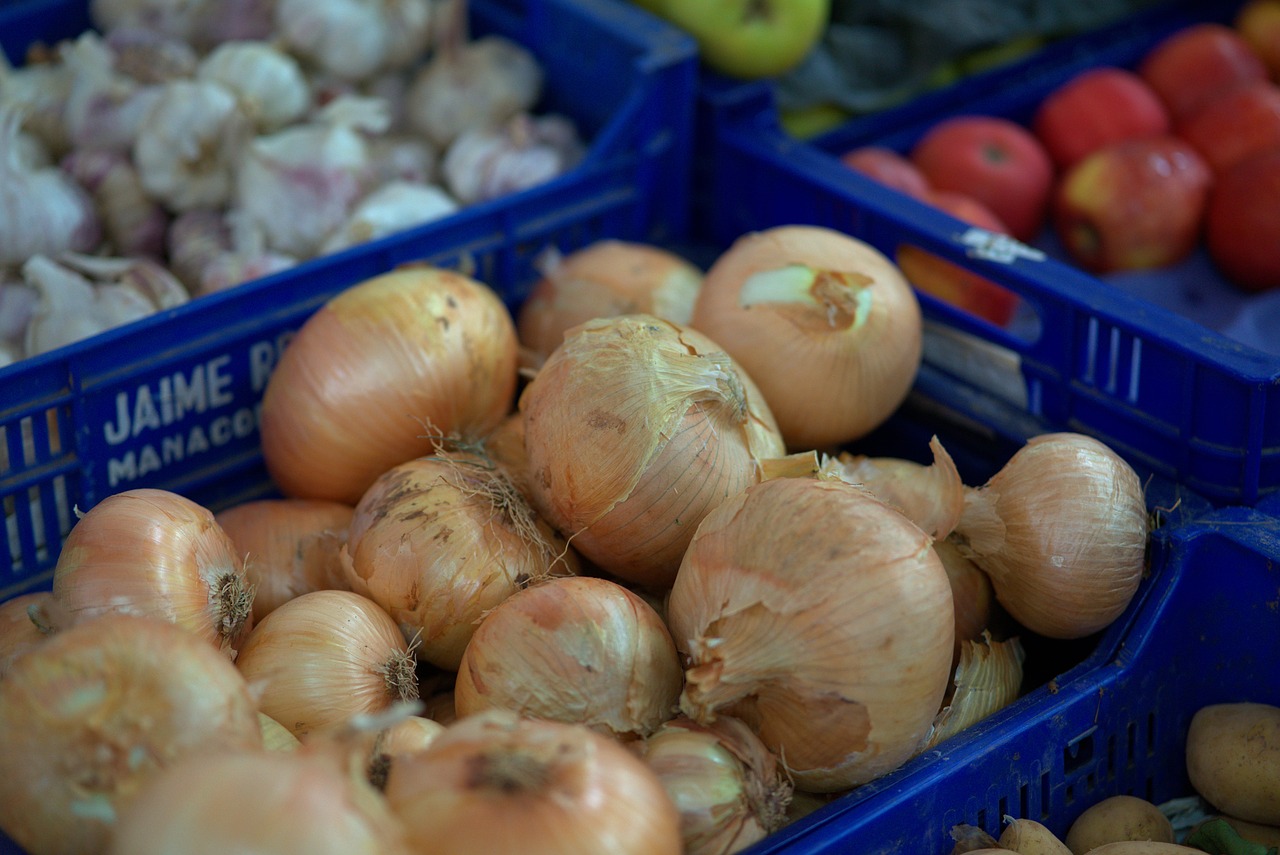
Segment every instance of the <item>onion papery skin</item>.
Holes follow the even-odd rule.
[[[685,855],[729,855],[754,844],[786,824],[786,813],[793,789],[774,756],[747,725],[732,717],[722,716],[709,725],[702,725],[682,715],[668,722],[637,746],[638,753],[658,775],[681,816],[681,828]]]
[[[272,855],[408,855],[404,831],[377,792],[348,773],[338,758],[304,747],[292,752],[232,753],[180,763],[156,776],[123,814],[107,855],[223,855],[230,853],[268,853]]]
[[[96,620],[64,629],[13,662],[0,687],[0,829],[32,855],[102,851],[119,814],[151,776],[183,758],[237,750],[262,750],[262,738],[254,700],[234,665],[209,644],[170,623],[153,618],[111,613]]]
[[[765,481],[726,501],[703,521],[684,558],[668,601],[668,623],[687,664],[681,711],[707,724],[723,714],[742,718],[783,761],[799,790],[831,792],[862,784],[896,768],[916,753],[942,700],[949,679],[954,639],[954,620],[950,584],[928,536],[904,516],[859,488],[841,481],[784,478]]]
[[[52,595],[47,591],[38,591],[17,596],[0,603],[0,679],[3,679],[13,660],[45,639],[48,633],[33,619],[29,610],[35,606],[37,615],[43,613],[42,606],[48,602]]]
[[[570,333],[520,395],[519,407],[524,419],[529,486],[535,509],[566,536],[581,555],[623,580],[659,589],[669,587],[698,522],[718,503],[761,479],[762,461],[781,457],[786,452],[771,411],[750,377],[715,343],[697,331],[647,315],[626,315],[587,322]]]
[[[620,743],[581,725],[522,718],[508,711],[491,710],[460,720],[446,729],[426,751],[404,757],[392,766],[385,793],[393,812],[400,818],[421,855],[470,855],[474,853],[520,852],[524,855],[632,855],[678,855],[681,851],[678,814],[654,772]]]
[[[703,274],[699,268],[675,253],[647,244],[608,239],[598,241],[550,263],[543,277],[535,284],[517,315],[517,332],[522,346],[543,360],[562,343],[566,332],[582,323],[598,318],[630,314],[649,314],[683,325],[689,325]]]
[[[341,552],[354,510],[352,506],[337,502],[286,498],[254,500],[238,504],[215,515],[215,519],[231,539],[240,555],[246,555],[245,568],[247,577],[254,590],[253,613],[255,623],[284,602],[310,591],[344,588],[345,583]]]
[[[460,718],[488,709],[500,708],[543,719],[587,725],[623,740],[647,735],[674,715],[684,678],[675,645],[659,614],[640,597],[610,580],[586,576],[549,580],[521,591],[490,612],[478,627],[462,659],[454,689],[455,711]]]
[[[236,663],[242,675],[259,692],[259,709],[302,739],[312,732],[327,732],[347,724],[355,715],[384,713],[400,701],[417,700],[418,689],[412,654],[394,621],[374,602],[351,591],[319,591],[301,595],[275,609],[252,631]]]
[[[482,616],[534,580],[577,572],[578,562],[561,537],[535,513],[508,477],[485,458],[462,452],[448,452],[403,463],[382,474],[357,504],[346,546],[350,586],[382,607],[395,620],[407,641],[415,641],[417,658],[449,670],[457,670],[465,648]]]
[[[303,324],[284,352],[265,389],[261,419],[262,452],[270,475],[286,496],[356,503],[377,477],[394,466],[432,451],[431,434],[480,439],[499,423],[513,408],[516,384],[517,345],[513,319],[502,300],[487,286],[462,274],[430,267],[407,267],[357,283],[333,298]]]
[[[1149,523],[1141,482],[1134,470],[1104,443],[1082,434],[1059,432],[1030,438],[984,486],[966,491],[965,507],[954,537],[962,552],[990,576],[997,600],[1015,620],[1032,631],[1056,639],[1080,638],[1104,629],[1123,613],[1135,594],[1144,572]]]
[[[935,435],[929,442],[935,459],[931,465],[924,465],[911,460],[855,455],[846,451],[824,461],[823,472],[860,486],[901,512],[937,540],[944,538],[953,530],[963,511],[965,488],[954,462]]]
[[[169,621],[197,634],[233,659],[252,627],[252,588],[247,581],[242,556],[208,509],[174,492],[143,488],[110,495],[88,511],[72,528],[58,557],[52,584],[53,601],[47,611],[54,630],[116,612],[146,615]]]
[[[705,275],[690,323],[734,356],[759,387],[776,417],[789,449],[798,450],[829,447],[855,440],[881,424],[907,397],[922,359],[922,319],[915,293],[896,265],[874,247],[835,230],[811,226],[789,225],[743,235],[715,260]]]

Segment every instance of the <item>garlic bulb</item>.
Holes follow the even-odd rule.
[[[406,113],[410,126],[444,149],[466,130],[497,126],[518,113],[531,110],[541,94],[544,75],[539,62],[525,47],[502,37],[490,35],[437,53],[415,76],[407,94]]]
[[[157,84],[193,76],[196,70],[199,58],[195,48],[181,39],[135,25],[121,25],[105,33],[105,43],[112,53],[116,71],[142,84]]]
[[[156,261],[144,258],[108,258],[70,253],[63,253],[58,259],[63,265],[91,279],[98,285],[116,285],[130,289],[142,295],[158,310],[172,308],[183,304],[189,300],[189,294],[177,277]]]
[[[1030,630],[1052,638],[1074,639],[1099,631],[1120,616],[1133,597],[1143,574],[1149,523],[1141,482],[1127,462],[1102,442],[1081,434],[1062,432],[1033,437],[981,488],[967,490],[964,509],[953,539],[960,550],[990,576],[997,599],[1014,618]]]
[[[59,155],[70,148],[63,122],[63,113],[73,77],[71,70],[62,62],[37,63],[14,69],[9,63],[4,53],[0,49],[0,109],[14,109],[22,117],[21,126],[38,138],[54,156]]]
[[[208,209],[200,209],[187,212],[176,218],[168,233],[168,254],[171,268],[193,295],[202,295],[219,291],[293,267],[298,263],[298,258],[267,249],[261,230],[244,212],[234,209],[224,213]]]
[[[64,110],[64,123],[69,141],[73,148],[87,148],[127,151],[131,148],[143,121],[159,101],[163,91],[161,86],[145,86],[114,69],[115,58],[111,49],[96,33],[86,32],[65,48],[62,54],[64,63],[72,70],[72,82]]]
[[[368,140],[370,158],[375,174],[375,184],[379,186],[392,181],[403,181],[424,184],[432,183],[436,177],[438,169],[438,153],[430,143],[418,137],[406,134],[378,136]]]
[[[236,163],[252,129],[234,94],[215,82],[181,80],[164,84],[160,98],[140,127],[133,149],[133,157],[143,185],[152,196],[175,212],[201,207],[216,207],[225,204],[232,195]]]
[[[201,61],[197,74],[198,79],[219,83],[236,95],[242,110],[260,133],[269,133],[280,129],[300,119],[311,106],[311,95],[301,67],[292,56],[266,42],[243,41],[224,43],[215,48]]]
[[[321,253],[330,253],[385,236],[450,215],[459,209],[459,204],[440,188],[431,185],[401,181],[392,181],[367,196],[356,205],[348,219],[326,239],[321,248]]]
[[[429,0],[279,0],[276,10],[276,30],[290,51],[327,72],[347,80],[363,80],[384,69],[403,66],[427,50],[431,7]]]
[[[224,42],[269,40],[276,36],[275,20],[277,0],[218,0],[206,5],[202,11],[200,28],[193,42],[199,49],[208,50]]]
[[[162,256],[170,217],[162,206],[150,198],[128,156],[121,152],[88,148],[71,151],[63,160],[61,166],[92,194],[106,237],[115,253],[121,256],[143,255],[158,258]]]
[[[574,166],[582,158],[583,150],[575,134],[565,135],[565,119],[553,116],[535,118],[521,112],[499,128],[479,127],[463,131],[448,148],[441,166],[444,182],[453,195],[465,205],[493,199],[550,181]]]
[[[35,255],[22,266],[24,281],[37,291],[40,298],[25,332],[25,348],[28,356],[34,356],[83,339],[152,314],[160,308],[160,303],[175,305],[182,298],[164,278],[168,276],[158,264],[130,259],[130,265],[147,265],[131,276],[122,276],[121,281],[95,282],[67,264],[57,262],[42,255]],[[82,268],[96,261],[111,264],[112,260],[87,260],[83,258],[73,262]]]
[[[31,171],[17,157],[19,114],[15,108],[0,107],[0,266],[21,264],[33,255],[58,253],[66,250],[87,251],[97,245],[101,235],[101,227],[91,198],[73,179],[55,167]]]
[[[315,120],[258,138],[249,146],[236,174],[235,203],[264,234],[268,248],[304,259],[315,254],[326,237],[346,220],[355,204],[369,189],[373,173],[363,132],[385,129],[386,113],[383,101],[345,96],[326,106]]]
[[[164,35],[176,37],[190,43],[197,37],[206,7],[222,0],[89,0],[89,17],[97,29],[104,32],[123,26],[143,27]]]

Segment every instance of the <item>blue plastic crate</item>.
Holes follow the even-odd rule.
[[[12,595],[46,577],[78,508],[85,510],[110,493],[145,485],[180,491],[217,508],[270,488],[258,448],[257,410],[268,372],[291,333],[324,301],[349,285],[407,262],[422,261],[468,269],[516,305],[539,275],[533,261],[549,245],[568,251],[605,236],[666,243],[685,232],[697,48],[685,34],[637,10],[606,0],[471,0],[472,32],[505,34],[535,51],[547,72],[544,108],[572,116],[591,145],[583,164],[543,186],[465,209],[455,215],[222,292],[0,370],[0,557],[0,596]],[[17,63],[36,42],[50,43],[82,32],[87,23],[85,0],[38,0],[0,9],[0,46]]]
[[[1091,433],[1126,455],[1136,466],[1178,482],[1221,505],[1252,505],[1280,488],[1280,352],[1248,346],[1220,332],[1085,273],[1037,247],[1007,244],[969,246],[962,240],[967,228],[952,218],[843,167],[837,155],[858,145],[879,144],[906,151],[931,125],[950,114],[981,113],[1025,121],[1047,93],[1082,69],[1104,64],[1131,66],[1161,38],[1196,20],[1228,21],[1240,4],[1201,2],[1173,2],[1097,32],[1056,42],[1028,58],[880,115],[864,116],[811,141],[794,140],[781,129],[770,86],[703,77],[700,93],[693,223],[710,243],[723,248],[744,232],[790,223],[811,223],[840,229],[870,242],[892,257],[902,243],[914,244],[967,267],[1015,292],[1034,315],[1030,324],[1001,329],[925,294],[921,297],[928,324],[925,361],[915,390],[939,407],[970,416],[1002,435],[1021,438],[1047,426]],[[1200,275],[1211,269],[1204,261],[1183,275]]]
[[[1157,803],[1194,794],[1185,770],[1185,742],[1190,719],[1197,709],[1211,703],[1251,701],[1280,706],[1280,520],[1257,510],[1237,507],[1216,510],[1188,524],[1161,531],[1153,537],[1152,576],[1161,578],[1138,607],[1112,655],[1094,658],[1056,679],[1054,691],[1045,688],[943,744],[938,751],[819,810],[748,850],[752,855],[855,852],[861,855],[946,855],[952,851],[951,829],[958,824],[975,825],[998,837],[1005,816],[1037,820],[1061,837],[1084,809],[1114,794],[1134,795]]]

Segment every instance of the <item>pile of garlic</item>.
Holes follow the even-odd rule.
[[[544,88],[544,71],[529,49],[498,35],[470,38],[465,0],[90,0],[93,29],[56,45],[34,47],[19,68],[0,58],[0,367],[201,296],[454,213],[460,208],[534,186],[564,173],[580,162],[586,148],[570,118],[532,114]]]

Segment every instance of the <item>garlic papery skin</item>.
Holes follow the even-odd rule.
[[[385,68],[401,66],[417,58],[428,47],[430,8],[429,0],[279,0],[276,11],[276,30],[290,51],[332,74],[344,79],[356,81],[369,78]]]
[[[95,248],[101,237],[101,225],[90,195],[69,176],[55,166],[30,172],[19,159],[17,145],[20,116],[13,108],[0,108],[0,267],[21,265],[35,255],[53,255],[67,250],[86,251]]]
[[[459,204],[442,189],[432,185],[393,180],[363,198],[352,210],[348,219],[325,240],[319,251],[323,254],[331,253],[446,217],[461,209]]]
[[[1082,434],[1063,432],[1031,437],[983,487],[967,490],[964,511],[955,532],[959,549],[990,576],[998,601],[1018,622],[1033,632],[1057,639],[1081,638],[1103,629],[1120,616],[1134,596],[1144,571],[1149,522],[1141,481],[1127,462],[1102,442]]]
[[[554,142],[543,137],[542,128],[546,119],[519,114],[497,128],[485,126],[466,129],[449,146],[441,164],[442,177],[449,190],[464,204],[473,204],[494,199],[548,182],[572,168],[581,159],[582,149],[571,141],[561,145],[558,124],[552,126],[558,140]]]
[[[107,258],[65,252],[58,259],[63,265],[91,279],[97,286],[117,286],[135,291],[151,304],[156,311],[180,306],[189,300],[189,295],[178,278],[157,261],[146,258]]]
[[[232,197],[236,164],[251,133],[251,126],[233,93],[218,83],[180,80],[164,84],[160,98],[141,125],[133,149],[133,159],[143,185],[149,194],[176,213],[202,207],[220,207]]]
[[[779,478],[761,482],[725,500],[702,520],[681,564],[667,603],[668,624],[688,666],[680,710],[698,722],[709,723],[726,714],[742,719],[783,762],[798,789],[831,793],[868,782],[898,767],[918,751],[940,707],[951,671],[955,629],[950,585],[928,535],[895,510],[859,488],[843,482],[801,478]]]
[[[63,50],[63,61],[72,71],[73,77],[63,116],[69,142],[73,149],[89,148],[128,152],[131,148],[143,121],[160,99],[163,91],[161,86],[145,86],[114,69],[115,58],[111,49],[96,33],[86,32]]]
[[[260,134],[274,132],[302,118],[311,107],[311,94],[300,65],[293,57],[267,42],[242,41],[221,43],[201,60],[196,76],[199,80],[219,83],[236,96],[242,110]]]
[[[62,62],[50,62],[30,64],[16,69],[10,65],[4,52],[0,50],[0,110],[16,110],[21,119],[20,126],[41,141],[53,157],[60,156],[70,148],[63,119],[66,102],[69,95],[73,78],[73,71]]]
[[[113,54],[113,66],[116,71],[142,84],[158,84],[194,76],[199,60],[196,50],[185,41],[144,27],[128,25],[121,25],[105,33],[106,44]]]
[[[785,450],[772,413],[750,377],[715,342],[696,331],[650,315],[638,314],[595,319],[573,329],[525,388],[518,402],[524,421],[529,487],[535,508],[587,558],[625,580],[657,589],[669,587],[698,523],[715,505],[761,479],[765,460],[783,456]]]
[[[117,255],[162,258],[170,219],[165,209],[148,195],[135,168],[126,153],[97,149],[76,149],[63,158],[61,167],[91,193],[101,218],[102,226],[111,249]]]
[[[683,715],[666,722],[636,746],[636,751],[657,774],[681,816],[681,834],[686,855],[724,855],[741,851],[782,827],[787,821],[787,807],[791,800],[792,786],[774,755],[742,721],[725,715],[704,726]]]
[[[89,0],[89,17],[98,30],[105,32],[124,26],[140,27],[190,43],[197,37],[206,7],[222,0]]]
[[[34,255],[22,267],[24,281],[39,293],[40,299],[26,330],[24,345],[27,357],[44,353],[153,314],[156,310],[154,304],[135,289],[116,285],[97,285],[75,271],[43,255]]]
[[[501,36],[489,35],[464,44],[440,50],[415,76],[406,97],[406,117],[411,128],[429,139],[443,151],[466,130],[497,127],[517,114],[531,110],[541,96],[544,74],[537,58],[523,46]]]
[[[995,641],[986,632],[981,639],[962,641],[960,657],[954,675],[947,705],[939,713],[924,747],[931,748],[1010,704],[1018,698],[1021,690],[1025,652],[1019,638],[1014,637],[1005,641]]]
[[[935,539],[943,539],[953,530],[961,515],[964,504],[964,486],[953,460],[935,435],[929,443],[935,460],[930,466],[899,458],[871,457],[844,452],[822,461],[822,470],[825,477],[834,477],[861,486],[905,515]]]
[[[369,191],[374,175],[362,130],[385,128],[385,105],[371,99],[341,98],[327,106],[316,120],[255,139],[248,148],[236,172],[234,204],[261,230],[270,249],[302,259],[314,256],[327,236],[344,223],[356,203]]]

